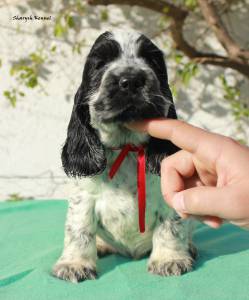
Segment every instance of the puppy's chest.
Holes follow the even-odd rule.
[[[136,155],[131,154],[128,159],[125,160],[112,180],[108,179],[107,175],[110,168],[110,164],[107,168],[106,173],[102,175],[102,180],[98,181],[99,187],[98,197],[96,199],[95,210],[98,221],[98,227],[102,234],[106,234],[105,238],[117,241],[128,246],[132,247],[131,243],[137,243],[139,239],[148,237],[151,238],[151,234],[156,224],[158,212],[163,201],[160,190],[160,179],[158,176],[147,173],[146,178],[146,231],[142,236],[139,231],[138,220],[137,178],[137,168]]]

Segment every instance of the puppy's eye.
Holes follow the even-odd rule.
[[[105,65],[105,61],[103,60],[99,60],[96,62],[95,69],[99,70],[100,69]]]

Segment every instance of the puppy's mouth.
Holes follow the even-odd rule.
[[[136,99],[136,101],[127,101],[121,105],[117,105],[105,104],[104,105],[102,101],[95,105],[95,110],[97,114],[99,121],[106,123],[123,123],[135,121],[142,121],[140,120],[151,118],[166,117],[170,109],[171,103],[166,103],[159,97],[154,97],[153,101],[149,101],[144,99]]]
[[[149,108],[141,110],[143,109],[140,108],[131,106],[110,119],[111,122],[118,122],[123,123],[135,121],[140,121],[144,119],[160,117],[163,117],[163,112],[158,113],[160,112],[153,111]],[[106,120],[107,122],[109,121],[107,120]]]

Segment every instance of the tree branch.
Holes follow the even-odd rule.
[[[239,72],[249,78],[249,65],[243,64],[234,59],[229,58],[221,56],[215,55],[201,54],[198,58],[198,56],[192,59],[194,60],[194,61],[201,64],[209,65],[220,66],[226,68],[231,68],[238,71]]]
[[[88,4],[93,5],[111,5],[109,4],[122,5],[139,6],[147,8],[156,11],[162,14],[165,8],[167,9],[167,14],[171,15],[173,14],[177,16],[178,18],[182,17],[183,19],[188,13],[188,11],[164,0],[113,0],[87,0]]]
[[[108,5],[112,4],[119,5],[141,6],[152,10],[161,13],[167,14],[171,18],[170,25],[170,29],[171,33],[176,49],[178,49],[191,59],[196,62],[202,64],[217,65],[215,66],[228,67],[234,69],[241,73],[247,77],[249,77],[249,64],[240,58],[232,56],[230,57],[226,57],[214,54],[208,53],[204,53],[199,51],[188,43],[185,39],[183,33],[183,28],[185,20],[188,15],[188,11],[185,9],[168,2],[165,0],[121,0],[88,0],[89,5]],[[200,2],[208,2],[211,0],[197,0]],[[245,53],[247,52],[239,48],[241,53]],[[230,45],[228,39],[228,44]]]
[[[228,31],[220,16],[218,15],[216,6],[215,5],[213,0],[198,0],[199,5],[203,16],[207,22],[211,27],[215,33],[219,41],[223,46],[226,50],[229,56],[230,57],[241,62],[245,60],[245,61],[249,59],[249,51],[243,49],[233,40]]]

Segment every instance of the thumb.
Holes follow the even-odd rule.
[[[226,218],[226,214],[230,212],[225,210],[227,210],[227,202],[229,194],[224,188],[210,187],[194,187],[196,188],[191,188],[180,192],[175,194],[172,200],[172,205],[175,210],[181,213],[185,213],[193,215],[205,216],[207,215],[211,216],[215,216],[223,218]]]

